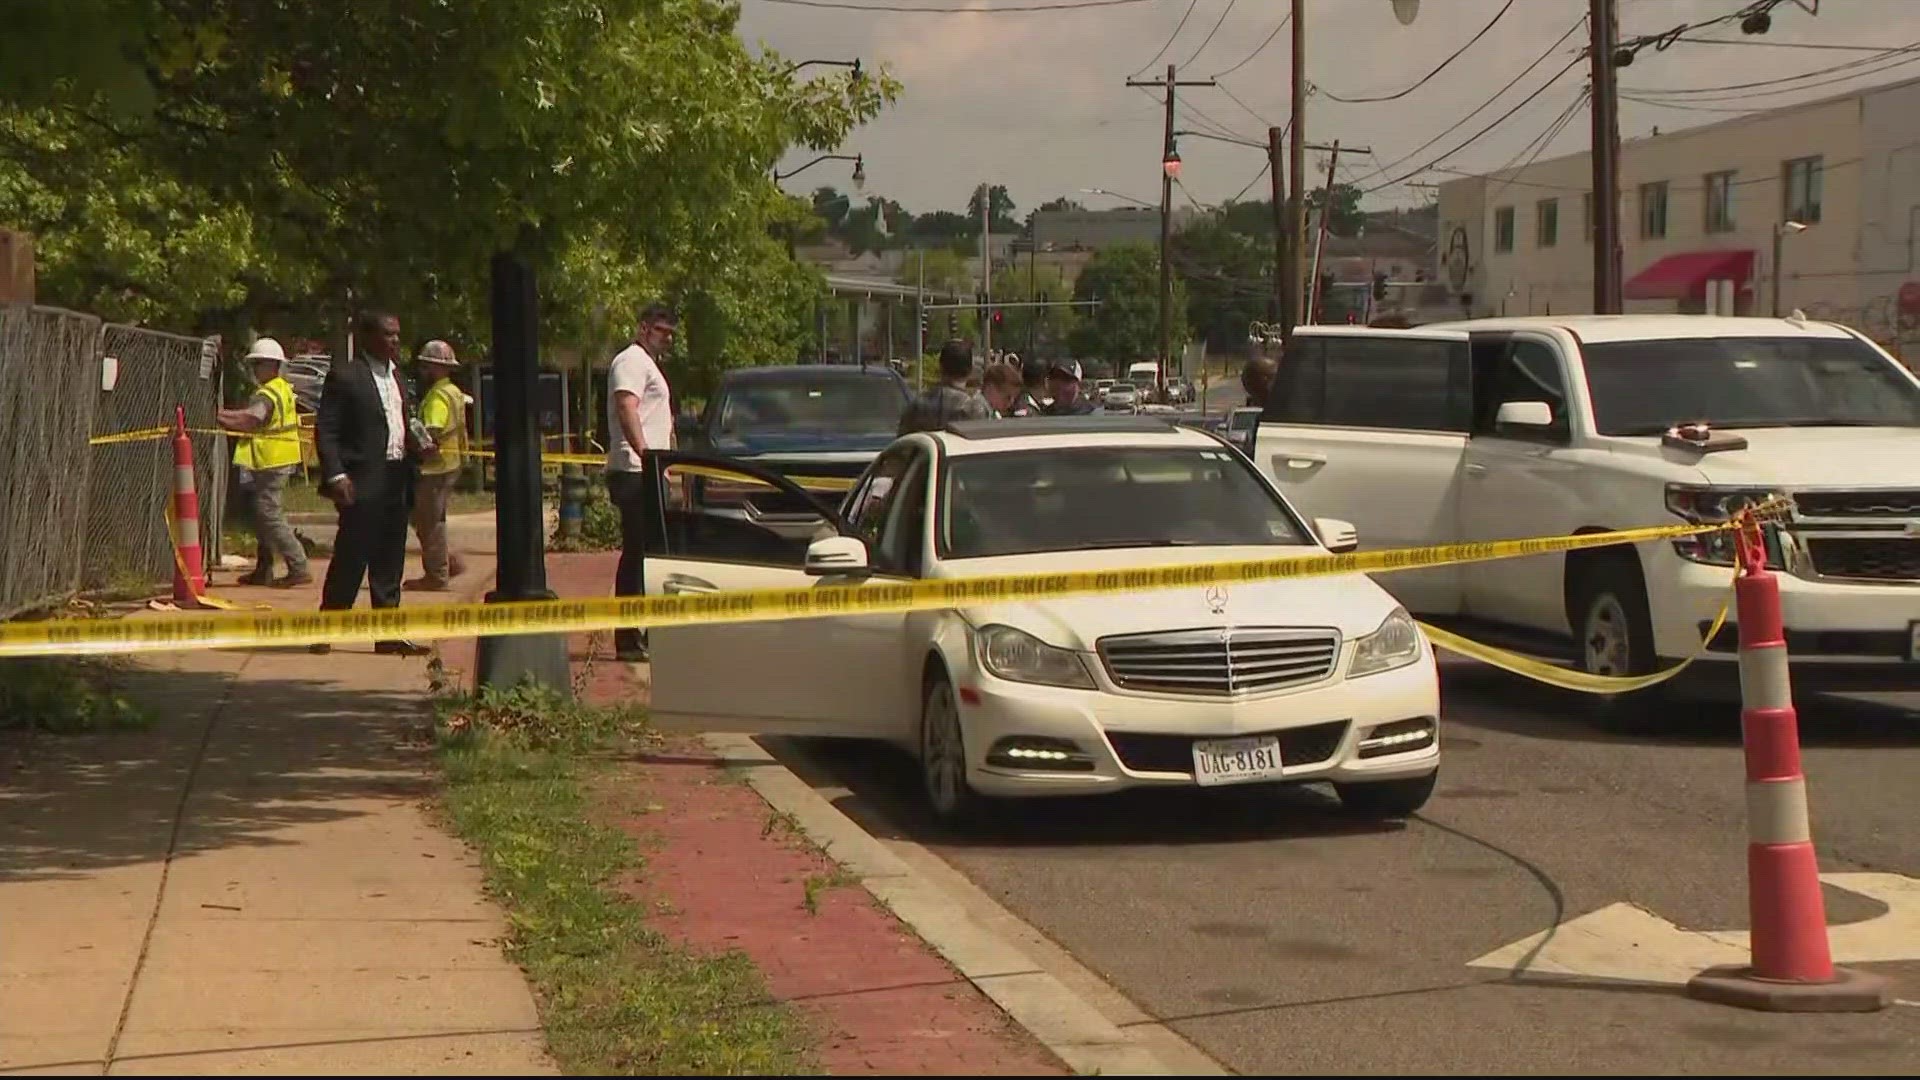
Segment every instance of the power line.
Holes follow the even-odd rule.
[[[1591,98],[1591,88],[1583,86],[1576,94],[1573,100],[1549,125],[1547,129],[1504,166],[1496,170],[1495,174],[1505,174],[1507,178],[1484,198],[1488,203],[1506,191],[1515,176],[1529,168],[1581,111]],[[1523,154],[1526,158],[1525,162],[1518,161]]]
[[[1498,100],[1552,56],[1562,43],[1584,25],[1585,19],[1578,19],[1526,67],[1486,99],[1455,122],[1406,154],[1389,163],[1383,163],[1364,179],[1370,179],[1385,174],[1417,156],[1465,125],[1474,117]]]
[[[1189,19],[1197,7],[1199,0],[1190,0],[1189,6],[1177,24],[1172,33],[1150,60],[1127,77],[1132,78],[1151,67],[1160,60],[1178,37]]]
[[[1231,199],[1226,201],[1236,204],[1249,190],[1269,173],[1272,163],[1270,156],[1263,164],[1258,173]]]
[[[1161,0],[1070,0],[1049,4],[1023,4],[985,8],[950,6],[879,4],[867,4],[829,0],[758,0],[762,3],[865,12],[897,13],[980,14],[1038,13],[1123,6],[1161,2]]]
[[[1920,48],[1920,41],[1903,46],[1881,50],[1878,55],[1855,60],[1790,76],[1744,83],[1702,87],[1661,88],[1649,87],[1624,87],[1621,89],[1638,94],[1675,95],[1709,94],[1751,89],[1796,82],[1815,77],[1875,65],[1896,56],[1913,53]]]
[[[1436,158],[1432,164],[1443,162],[1466,148],[1542,95],[1577,65],[1585,59],[1577,56],[1551,78],[1504,113],[1463,142]],[[1411,171],[1385,183],[1366,189],[1365,194],[1393,186],[1426,172],[1431,164]]]
[[[1337,95],[1319,86],[1319,91],[1334,101],[1350,104],[1386,102],[1400,99],[1417,90],[1439,74],[1484,37],[1502,20],[1515,5],[1516,0],[1508,0],[1505,4],[1481,30],[1417,82],[1401,91],[1384,96],[1348,98]]]
[[[1750,46],[1812,50],[1867,52],[1886,52],[1882,46],[1835,43],[1819,43],[1772,41],[1753,38],[1717,39],[1682,36],[1674,40],[1693,44]]]
[[[1216,87],[1227,95],[1233,102],[1263,125],[1276,126],[1236,95],[1224,85]]]
[[[1210,77],[1217,79],[1234,72],[1245,66],[1262,53],[1279,35],[1289,24],[1291,17],[1291,12],[1283,16],[1279,23],[1266,39],[1242,60],[1231,67],[1216,73]]]
[[[1228,0],[1214,26],[1201,44],[1189,58],[1183,66],[1190,66],[1213,40],[1229,15],[1237,4],[1237,0]]]

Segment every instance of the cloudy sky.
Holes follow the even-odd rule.
[[[1273,35],[1288,6],[1285,0],[1137,0],[1112,6],[1034,13],[997,10],[1066,0],[831,0],[866,7],[968,7],[966,13],[915,13],[809,7],[767,0],[744,0],[741,34],[751,48],[771,48],[792,60],[861,58],[866,67],[884,65],[906,85],[894,108],[852,137],[844,150],[864,153],[869,193],[896,197],[914,211],[960,207],[981,180],[1006,184],[1021,209],[1063,194],[1099,207],[1126,203],[1079,190],[1098,187],[1157,203],[1162,108],[1156,96],[1124,85],[1128,79],[1161,76],[1172,61],[1185,78],[1206,78],[1241,64],[1215,88],[1182,89],[1177,127],[1222,131],[1264,143],[1266,125],[1286,121],[1290,31]],[[1583,92],[1585,64],[1553,80],[1584,43],[1587,0],[1513,0],[1512,8],[1476,45],[1418,90],[1389,102],[1349,104],[1310,96],[1306,127],[1309,140],[1371,147],[1372,154],[1343,157],[1341,178],[1377,186],[1430,163],[1462,170],[1491,170],[1526,159]],[[1769,108],[1920,75],[1920,51],[1884,60],[1865,51],[1679,42],[1662,52],[1645,49],[1621,75],[1623,93],[1686,103],[1684,108],[1623,100],[1621,130],[1627,136],[1724,119],[1747,108]],[[1508,0],[1424,0],[1415,24],[1400,26],[1388,0],[1307,0],[1307,79],[1330,95],[1351,98],[1396,94],[1415,83],[1487,24]],[[1694,31],[1692,37],[1754,42],[1920,48],[1920,0],[1786,0],[1765,37],[1745,36],[1734,22]],[[1185,195],[1205,204],[1267,191],[1263,151],[1197,138],[1183,138]],[[1752,0],[1619,0],[1623,39],[1729,15]],[[1571,30],[1558,49],[1497,101],[1433,146],[1414,152],[1516,76]],[[1585,110],[1572,114],[1540,152],[1547,158],[1584,147],[1591,133]],[[1853,69],[1759,89],[1676,95],[1669,91],[1748,84],[1844,65]],[[786,182],[793,191],[848,182],[840,163],[828,162]],[[1370,195],[1369,206],[1418,205],[1430,192],[1400,184]],[[1484,137],[1440,160],[1530,93],[1551,86]],[[1310,153],[1308,168],[1324,168],[1324,156]],[[1415,181],[1441,181],[1447,174],[1429,171]],[[782,167],[791,168],[809,156],[795,153]]]

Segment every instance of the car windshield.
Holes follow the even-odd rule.
[[[780,432],[817,431],[861,435],[894,434],[906,403],[896,381],[880,378],[827,378],[810,381],[788,380],[743,383],[728,388],[720,402],[714,431],[721,437]]]
[[[1224,448],[1101,447],[1014,451],[956,457],[946,466],[938,526],[944,558],[955,559],[1110,548],[1310,544],[1302,525],[1241,460]]]
[[[1658,435],[1677,423],[1702,421],[1719,428],[1826,426],[1920,426],[1920,393],[1911,380],[1870,347],[1854,339],[1787,337],[1722,337],[1588,343],[1582,346],[1597,430],[1604,435]]]

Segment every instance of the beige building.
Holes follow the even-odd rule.
[[[1622,137],[1620,190],[1625,304],[1627,312],[1728,310],[1740,314],[1770,314],[1777,274],[1782,314],[1795,310],[1856,326],[1897,351],[1920,352],[1920,264],[1916,264],[1915,228],[1920,222],[1920,83],[1918,79],[1672,132]],[[1580,153],[1491,175],[1464,177],[1441,184],[1437,275],[1474,316],[1591,312],[1593,269],[1590,158]],[[1780,237],[1781,266],[1774,265],[1776,232]]]

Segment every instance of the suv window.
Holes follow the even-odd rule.
[[[917,454],[912,447],[899,447],[883,453],[852,494],[847,506],[846,519],[856,534],[868,543],[871,557],[878,558],[880,536],[890,509],[901,487],[901,481]]]
[[[1568,431],[1565,372],[1558,352],[1544,343],[1526,340],[1514,340],[1507,342],[1488,342],[1476,351],[1475,382],[1479,391],[1476,400],[1474,434],[1496,435],[1495,420],[1500,406],[1514,401],[1545,401],[1549,406],[1554,426],[1543,434],[1549,438],[1564,439]],[[1498,432],[1507,437],[1511,432]]]
[[[903,479],[894,485],[892,495],[886,500],[891,508],[880,528],[879,542],[871,554],[874,567],[883,572],[916,575],[921,571],[921,556],[924,549],[927,476],[927,456],[917,453]]]
[[[1390,336],[1301,336],[1283,359],[1264,419],[1274,422],[1407,430],[1466,432],[1469,413],[1466,346],[1462,343],[1436,339]]]

